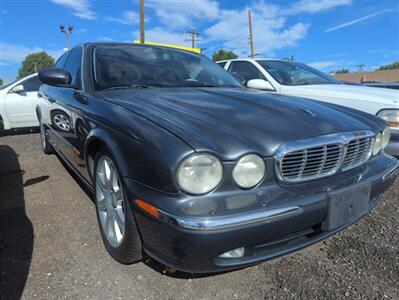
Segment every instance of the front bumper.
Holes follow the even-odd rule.
[[[387,146],[384,151],[389,154],[398,158],[399,158],[399,130],[394,129],[396,130],[391,130],[391,136],[389,144]]]
[[[257,193],[257,198],[261,199],[261,209],[244,214],[209,217],[190,217],[168,213],[161,210],[162,219],[155,219],[137,207],[134,211],[142,239],[144,250],[152,257],[166,265],[182,271],[198,273],[223,271],[252,265],[302,248],[324,239],[348,226],[357,220],[351,220],[339,227],[329,230],[325,230],[323,224],[328,213],[328,200],[332,192],[354,188],[361,185],[370,185],[370,192],[369,211],[376,205],[382,193],[391,186],[399,169],[399,161],[385,154],[381,154],[365,165],[339,175],[306,183],[286,185],[275,185],[269,188],[274,191],[261,193],[255,189],[250,192]],[[140,198],[148,201],[157,194],[154,191],[140,187],[133,181],[125,179],[129,197],[133,199]],[[220,258],[218,255],[240,247],[245,247],[245,255],[240,258]],[[158,198],[155,204],[161,204]],[[225,197],[223,193],[217,197]],[[171,201],[169,196],[165,201]]]

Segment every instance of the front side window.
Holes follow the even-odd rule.
[[[278,61],[258,60],[257,62],[278,82],[283,85],[294,86],[307,85],[330,84],[340,84],[340,82],[332,77],[322,72],[303,64],[298,63],[294,62],[282,61]]]
[[[66,59],[69,53],[70,52],[63,54],[57,61],[54,66],[56,68],[58,68],[63,69],[65,64]]]
[[[22,83],[25,92],[34,92],[38,91],[40,86],[43,83],[39,80],[38,76],[34,76],[34,77],[28,79]]]
[[[78,88],[80,85],[80,80],[82,53],[82,48],[79,46],[71,50],[66,61],[64,68],[66,70],[70,73],[72,78],[71,83],[72,85],[76,85]]]
[[[245,82],[248,82],[249,80],[256,79],[261,79],[266,80],[266,79],[263,75],[258,69],[258,68],[251,63],[246,61],[234,61],[230,63],[229,72],[238,74],[245,78]]]
[[[145,86],[168,87],[240,87],[240,85],[233,77],[210,60],[203,56],[179,50],[159,47],[153,47],[133,45],[104,45],[93,48],[93,66],[94,86],[95,90],[102,90],[112,88],[118,88],[138,85]]]

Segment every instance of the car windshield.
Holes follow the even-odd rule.
[[[309,85],[332,84],[341,84],[341,82],[326,74],[304,64],[294,62],[286,61],[258,60],[257,62],[279,83],[283,85],[292,86]]]
[[[17,80],[15,80],[7,84],[3,85],[0,86],[0,90],[4,89],[10,86],[19,80],[18,78]]]
[[[155,47],[136,45],[101,45],[95,47],[93,51],[94,81],[94,86],[95,90],[113,89],[123,88],[138,87],[142,88],[152,86],[159,87],[242,87],[233,77],[222,68],[204,56],[184,51],[159,47]]]

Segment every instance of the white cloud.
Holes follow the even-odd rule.
[[[183,33],[178,33],[170,31],[168,31],[160,27],[155,27],[157,28],[150,29],[145,31],[145,38],[147,41],[154,42],[163,43],[174,44],[183,45],[187,44],[188,47],[188,45],[187,40],[186,42],[187,36]],[[133,33],[133,37],[135,41],[139,39],[139,33],[138,31]]]
[[[352,25],[366,20],[372,18],[390,11],[391,10],[382,10],[382,11],[371,14],[368,15],[363,17],[352,20],[336,26],[326,29],[325,32],[330,32],[343,28],[347,27]]]
[[[283,13],[290,15],[292,15],[302,13],[315,13],[328,10],[334,8],[338,6],[349,5],[352,3],[352,0],[301,0],[294,3],[287,9],[283,10]]]
[[[115,22],[126,25],[130,25],[139,23],[139,17],[138,13],[137,13],[133,11],[124,10],[119,17],[111,17],[109,16],[105,17],[105,20]]]
[[[146,39],[156,42],[178,43],[188,45],[187,38],[182,32],[188,29],[198,29],[208,26],[201,30],[201,42],[200,46],[204,46],[211,50],[217,50],[212,47],[217,42],[227,49],[232,50],[242,56],[247,56],[249,52],[248,34],[248,7],[252,10],[253,27],[255,52],[272,56],[276,50],[294,46],[300,42],[306,35],[310,25],[303,22],[299,22],[288,25],[288,20],[291,16],[303,13],[316,13],[328,10],[339,6],[351,4],[352,0],[300,0],[290,5],[285,5],[262,0],[255,1],[250,6],[239,9],[223,9],[216,0],[193,0],[189,1],[175,0],[168,1],[158,0],[147,0],[146,9],[154,13],[162,25],[148,32]],[[146,27],[146,32],[150,29]]]
[[[288,27],[286,23],[287,18],[280,14],[280,8],[273,4],[268,4],[264,2],[258,2],[252,8],[253,29],[255,52],[270,55],[275,50],[296,45],[306,34],[309,26],[310,25],[299,22]],[[223,47],[227,48],[241,55],[247,56],[249,51],[248,38],[248,13],[246,8],[239,10],[226,10],[222,11],[219,21],[204,31],[206,41],[217,41],[221,42]]]
[[[218,2],[209,0],[194,0],[190,1],[172,0],[168,1],[160,0],[149,0],[145,3],[146,7],[154,11],[159,21],[169,28],[172,29],[177,29],[184,30],[192,27],[202,21],[210,21],[219,17],[219,6]]]
[[[91,9],[90,4],[88,0],[49,0],[52,2],[56,4],[61,5],[68,8],[72,10],[74,15],[80,18],[90,20],[96,19],[96,15],[94,11],[92,10]]]
[[[109,37],[104,36],[102,37],[98,37],[97,40],[100,41],[108,42],[109,41],[113,41],[113,39]]]
[[[31,54],[36,52],[45,51],[55,59],[56,59],[62,54],[62,50],[54,49],[48,49],[44,50],[43,48],[39,47],[29,47],[10,43],[0,42],[0,65],[3,66],[21,63],[27,55]]]

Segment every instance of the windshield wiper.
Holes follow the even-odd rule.
[[[131,85],[127,85],[115,86],[111,86],[103,89],[100,91],[111,90],[125,89],[136,88],[149,88],[149,86],[148,85],[140,84],[133,84]]]

